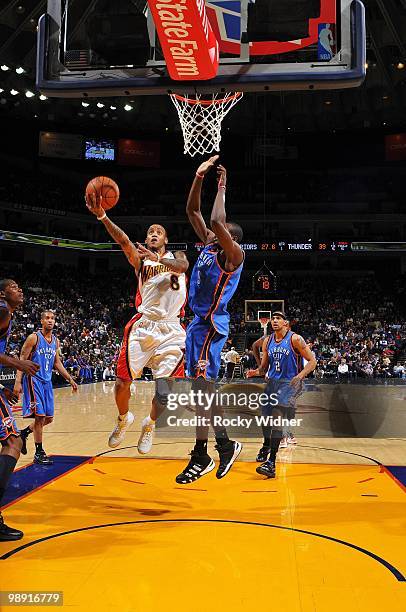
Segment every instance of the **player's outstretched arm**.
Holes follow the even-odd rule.
[[[293,386],[308,376],[317,366],[317,361],[314,354],[306,343],[303,337],[297,334],[293,334],[292,339],[292,344],[296,352],[300,354],[307,362],[306,366],[303,369],[299,374],[292,379],[291,383]]]
[[[136,272],[138,273],[140,268],[141,262],[135,246],[129,238],[127,234],[108,218],[105,211],[101,205],[100,201],[98,202],[94,196],[85,199],[87,207],[91,213],[95,215],[98,220],[102,222],[109,234],[113,239],[120,246],[127,258],[130,264],[134,267]]]
[[[220,156],[216,155],[211,157],[206,161],[201,164],[197,170],[188,198],[186,210],[188,218],[196,233],[205,245],[214,239],[214,234],[207,227],[201,212],[201,191],[204,177],[213,166]]]
[[[177,251],[174,253],[175,259],[160,257],[158,253],[150,250],[145,247],[139,243],[135,244],[137,251],[138,255],[141,260],[148,259],[154,261],[158,261],[164,265],[170,270],[176,273],[180,274],[184,273],[188,270],[189,264],[186,254],[182,251]]]
[[[259,376],[264,376],[268,370],[269,366],[269,357],[267,349],[268,339],[269,341],[269,336],[266,336],[256,341],[257,342],[262,342],[262,356],[261,361],[259,367],[255,370],[249,370],[247,374],[248,378]]]
[[[0,353],[0,364],[17,370],[30,375],[35,375],[39,368],[39,366],[31,361],[25,360],[22,361],[13,357]],[[5,332],[10,322],[11,314],[8,308],[5,303],[0,305],[0,335]]]
[[[252,349],[257,366],[260,367],[261,364],[260,347],[262,347],[264,339],[264,335],[262,337],[256,340],[252,345]]]
[[[31,333],[26,339],[21,350],[20,355],[20,360],[27,360],[34,349],[37,343],[38,338],[36,333]],[[22,382],[23,372],[19,369],[16,374],[16,378],[13,390],[15,394],[20,395],[22,391]]]
[[[61,374],[64,379],[70,384],[72,388],[72,392],[76,392],[78,390],[78,386],[73,378],[65,368],[63,365],[59,354],[60,346],[59,339],[57,342],[58,350],[55,355],[54,368],[57,372]]]
[[[223,166],[218,166],[218,172],[219,176],[218,189],[211,215],[211,227],[219,242],[226,256],[226,262],[236,268],[242,263],[244,256],[240,245],[234,241],[227,227],[226,222],[225,199],[226,179],[227,181],[226,171]]]

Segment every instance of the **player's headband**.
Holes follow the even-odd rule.
[[[272,313],[272,317],[277,316],[279,316],[285,320],[289,320],[288,319],[285,313],[281,311],[276,311]]]

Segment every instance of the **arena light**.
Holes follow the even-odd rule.
[[[398,62],[396,66],[398,70],[403,70],[405,67],[405,63],[401,61],[399,62]]]
[[[47,96],[46,96],[42,94],[39,96],[39,100],[44,101],[48,99]]]
[[[25,92],[25,96],[28,98],[31,98],[35,96],[35,93],[31,92],[33,91],[28,90]]]
[[[134,108],[131,105],[127,104],[124,106],[124,110],[126,111],[130,111]]]
[[[112,105],[110,107],[111,110],[116,110],[117,107]]]
[[[82,107],[86,107],[85,108],[89,107],[90,104],[86,102],[83,102],[82,100]]]
[[[4,64],[0,66],[0,69],[5,72],[6,71],[10,70],[10,68],[6,65]]]
[[[18,95],[19,93],[19,91],[14,89],[13,88],[10,92],[11,95],[14,96]]]
[[[20,66],[16,68],[15,72],[20,75],[25,73],[25,72],[24,68]]]
[[[0,93],[3,93],[4,91],[4,89],[0,88]]]
[[[99,108],[104,108],[105,105],[103,103],[99,102],[97,104],[98,109]]]

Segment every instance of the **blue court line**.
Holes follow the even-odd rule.
[[[81,465],[89,461],[90,457],[82,456],[69,456],[51,455],[54,463],[48,466],[43,466],[35,464],[27,465],[13,473],[10,480],[2,502],[2,508],[14,502],[25,495],[45,485]]]
[[[406,466],[385,466],[388,471],[405,487],[406,487]]]

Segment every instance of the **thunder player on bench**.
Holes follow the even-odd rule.
[[[52,423],[54,415],[54,396],[52,382],[52,372],[54,368],[71,385],[73,392],[77,392],[78,386],[72,377],[64,367],[59,356],[60,344],[56,336],[52,333],[55,325],[55,313],[50,310],[44,310],[41,315],[41,329],[29,335],[25,341],[21,351],[21,359],[30,359],[39,366],[39,370],[35,376],[25,375],[18,371],[13,392],[19,396],[23,391],[23,418],[34,418],[34,422],[21,432],[27,436],[33,431],[34,435],[35,448],[34,463],[42,465],[49,465],[54,462],[45,452],[42,445],[44,426]]]
[[[14,393],[0,385],[0,441],[1,445],[0,458],[0,508],[8,482],[20,455],[23,445],[23,441],[17,426],[10,403],[15,403],[19,399]],[[12,321],[14,313],[23,303],[24,298],[22,290],[14,280],[10,279],[0,280],[0,370],[4,366],[16,369],[26,374],[35,375],[38,369],[38,365],[26,360],[22,361],[5,354],[8,339],[11,333]],[[0,511],[0,541],[9,541],[18,540],[23,537],[23,531],[6,526]]]
[[[277,311],[272,314],[271,321],[273,332],[270,336],[266,336],[263,341],[261,364],[258,369],[249,371],[248,378],[265,375],[267,380],[266,395],[270,396],[276,393],[278,404],[263,407],[263,415],[275,418],[293,418],[295,410],[296,399],[302,389],[302,380],[316,368],[317,363],[314,355],[302,337],[289,329],[289,322],[284,312]],[[276,457],[283,434],[282,428],[272,427],[265,431],[264,444],[258,455],[265,462],[255,470],[259,473],[270,478],[275,478],[275,469]],[[303,369],[303,359],[307,362]]]
[[[86,202],[87,207],[103,224],[110,235],[121,247],[138,278],[138,287],[136,299],[137,314],[126,325],[116,370],[115,399],[119,414],[117,424],[109,438],[109,446],[114,449],[121,443],[128,428],[134,421],[134,415],[129,411],[130,389],[132,381],[140,377],[145,366],[151,368],[156,382],[156,390],[150,415],[143,420],[141,433],[138,443],[138,451],[144,455],[152,448],[152,438],[155,422],[165,408],[168,394],[166,380],[171,377],[184,377],[184,365],[185,332],[180,322],[187,296],[185,273],[189,265],[185,253],[178,251],[173,254],[166,250],[168,239],[165,228],[157,224],[152,225],[147,231],[146,242],[147,248],[138,243],[134,244],[124,232],[108,218],[100,203],[93,200]]]
[[[243,267],[244,257],[240,244],[243,234],[240,225],[226,222],[225,202],[226,172],[224,167],[218,165],[218,189],[211,215],[211,232],[207,227],[201,213],[201,191],[203,178],[219,158],[217,154],[199,166],[189,196],[187,206],[187,215],[195,231],[204,245],[192,272],[189,291],[189,305],[195,316],[187,329],[186,344],[186,358],[187,376],[194,379],[193,385],[197,390],[200,386],[206,391],[213,394],[220,367],[222,350],[228,337],[230,316],[226,308],[237,288]],[[215,465],[207,450],[209,426],[197,427],[195,446],[191,453],[191,460],[176,480],[180,484],[187,484],[194,481],[213,470]],[[219,454],[220,463],[216,473],[217,478],[223,478],[228,472],[241,451],[242,445],[238,442],[229,440],[225,427],[215,426],[216,449]],[[210,416],[203,406],[198,406],[195,411],[199,417],[204,417],[213,424],[213,411]]]

